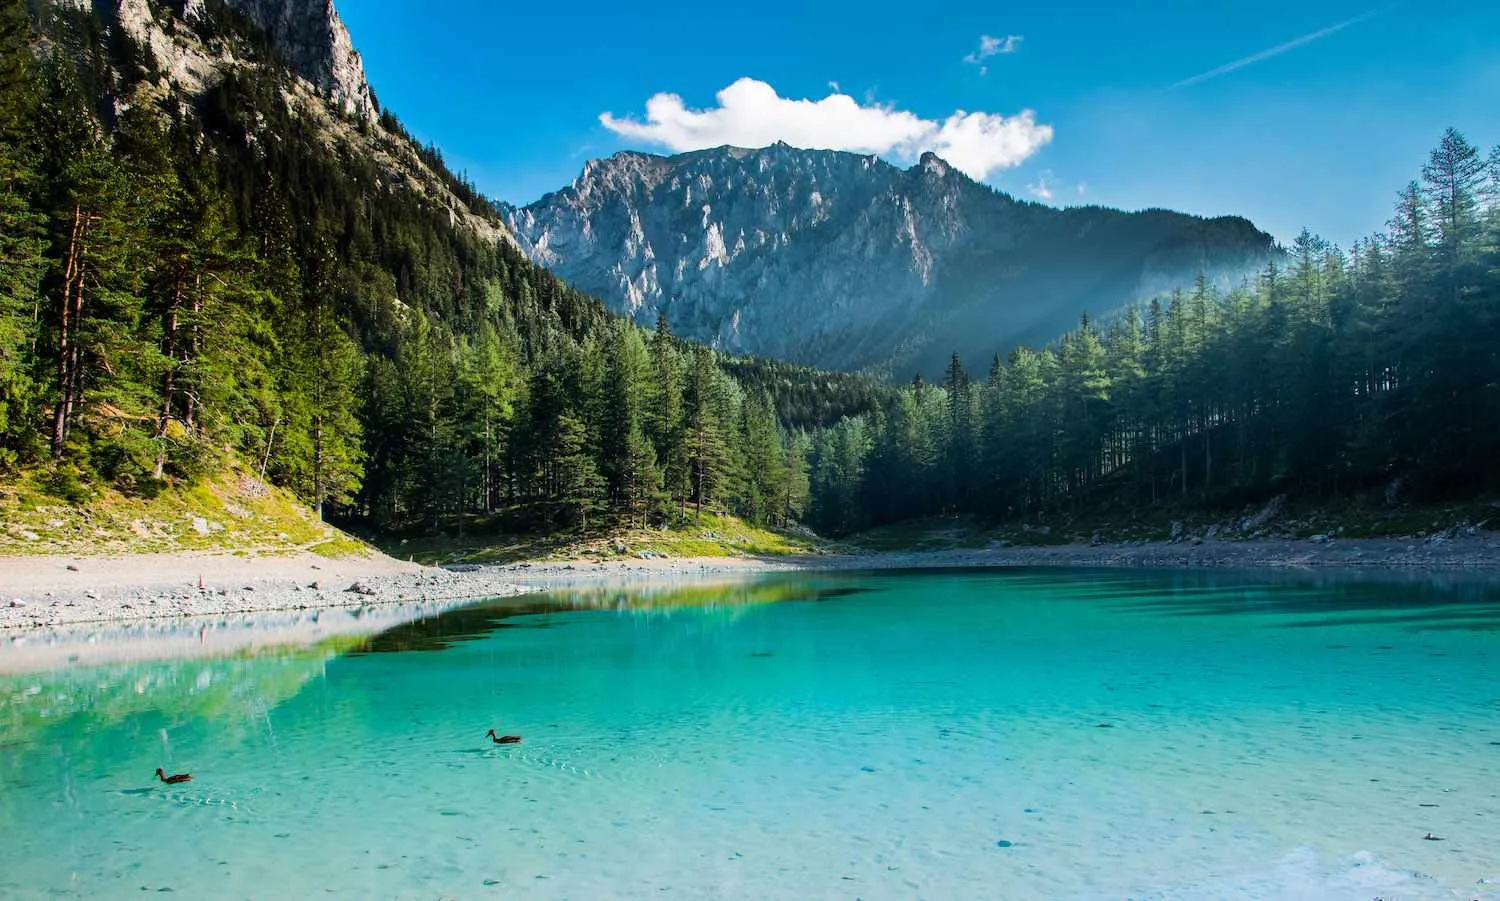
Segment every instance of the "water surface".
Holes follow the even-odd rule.
[[[122,898],[155,891],[210,898],[343,897],[1117,898],[1500,899],[1500,591],[1481,582],[1369,581],[1351,578],[1012,570],[762,577],[735,584],[588,591],[447,611],[368,635],[205,658],[78,666],[0,677],[0,896]],[[186,786],[152,785],[155,767],[195,774]],[[495,747],[482,736],[488,728],[525,735],[521,746]]]

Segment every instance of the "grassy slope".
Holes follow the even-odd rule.
[[[333,557],[369,552],[368,546],[317,520],[311,511],[282,489],[262,487],[254,474],[237,467],[197,486],[172,488],[151,499],[127,497],[108,489],[100,490],[76,505],[47,494],[33,477],[0,486],[0,556],[27,555],[91,555],[201,551],[232,551],[238,554],[286,554],[306,550]]]
[[[371,539],[390,555],[423,563],[506,563],[527,560],[560,560],[605,559],[646,554],[686,557],[780,556],[829,553],[832,545],[809,535],[759,528],[732,516],[705,513],[700,520],[690,516],[682,525],[664,529],[617,528],[589,533],[540,536],[488,533],[481,527],[471,527],[469,534],[458,536],[437,535],[403,539]]]
[[[309,551],[335,557],[368,553],[371,546],[317,520],[311,511],[285,490],[262,486],[254,473],[238,464],[202,484],[172,488],[151,499],[131,497],[100,487],[75,504],[47,492],[40,473],[0,485],[0,557],[26,555],[88,556],[199,551],[273,555]],[[465,535],[434,534],[408,538],[372,536],[370,541],[395,557],[426,563],[466,562],[499,563],[526,560],[564,560],[664,554],[672,557],[775,556],[827,553],[830,545],[810,535],[763,529],[726,515],[707,514],[670,530],[615,528],[586,534],[532,535],[501,534],[473,523]]]
[[[531,560],[609,559],[647,554],[677,557],[791,556],[849,552],[886,552],[979,549],[994,546],[1041,546],[1091,542],[1124,543],[1205,537],[1213,530],[1217,538],[1400,537],[1419,539],[1469,528],[1500,529],[1500,502],[1486,499],[1461,504],[1392,506],[1368,498],[1333,508],[1293,504],[1262,525],[1246,530],[1238,528],[1257,509],[1211,512],[1164,509],[1069,516],[1061,513],[998,524],[971,517],[939,517],[877,528],[836,545],[806,534],[759,528],[729,515],[708,514],[668,529],[613,528],[584,534],[532,535],[503,534],[474,523],[464,535],[435,534],[408,538],[371,537],[371,542],[393,556],[423,563],[503,563]],[[253,473],[239,465],[198,486],[170,489],[154,499],[130,498],[105,489],[76,505],[48,494],[35,477],[0,485],[0,557],[23,555],[93,556],[111,554],[208,551],[277,555],[306,550],[332,557],[368,553],[371,546],[319,521],[285,490],[262,487]]]

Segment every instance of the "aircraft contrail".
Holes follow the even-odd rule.
[[[1388,10],[1398,4],[1389,4],[1371,10],[1349,19],[1231,62],[1203,73],[1187,78],[1172,85],[1171,90],[1195,85],[1282,54],[1336,33],[1365,21]]]

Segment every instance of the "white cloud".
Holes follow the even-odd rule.
[[[1054,200],[1054,193],[1048,182],[1053,177],[1053,173],[1049,170],[1042,173],[1036,184],[1027,185],[1027,189],[1033,196],[1042,201],[1047,202]]]
[[[1077,183],[1076,190],[1077,194],[1081,197],[1086,195],[1088,190],[1087,183],[1083,182]]]
[[[660,145],[677,152],[727,145],[758,148],[780,141],[802,148],[842,150],[891,156],[901,161],[913,161],[924,151],[930,150],[976,180],[1024,161],[1052,139],[1053,128],[1037,122],[1033,111],[1027,109],[1013,116],[958,110],[943,120],[926,120],[914,114],[870,102],[863,105],[837,90],[820,100],[782,98],[770,84],[744,77],[717,93],[718,106],[701,110],[688,109],[679,95],[659,92],[647,101],[645,121],[603,113],[599,122],[618,135]]]
[[[964,63],[981,66],[981,75],[987,74],[988,67],[982,65],[982,61],[994,56],[1015,53],[1019,48],[1019,44],[1024,40],[1023,36],[1011,35],[1001,38],[988,35],[981,35],[979,49],[970,53],[963,58]]]

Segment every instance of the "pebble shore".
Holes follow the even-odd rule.
[[[248,560],[228,555],[100,558],[0,558],[0,635],[72,624],[359,607],[395,603],[428,603],[511,596],[575,584],[601,581],[816,570],[1042,566],[1160,568],[1294,569],[1333,568],[1382,571],[1462,571],[1484,574],[1500,572],[1500,536],[1485,532],[1440,540],[1354,539],[1230,541],[1196,540],[1118,545],[1077,545],[774,558],[638,558],[627,555],[603,560],[488,566],[424,567],[377,555],[332,561],[310,556]]]

